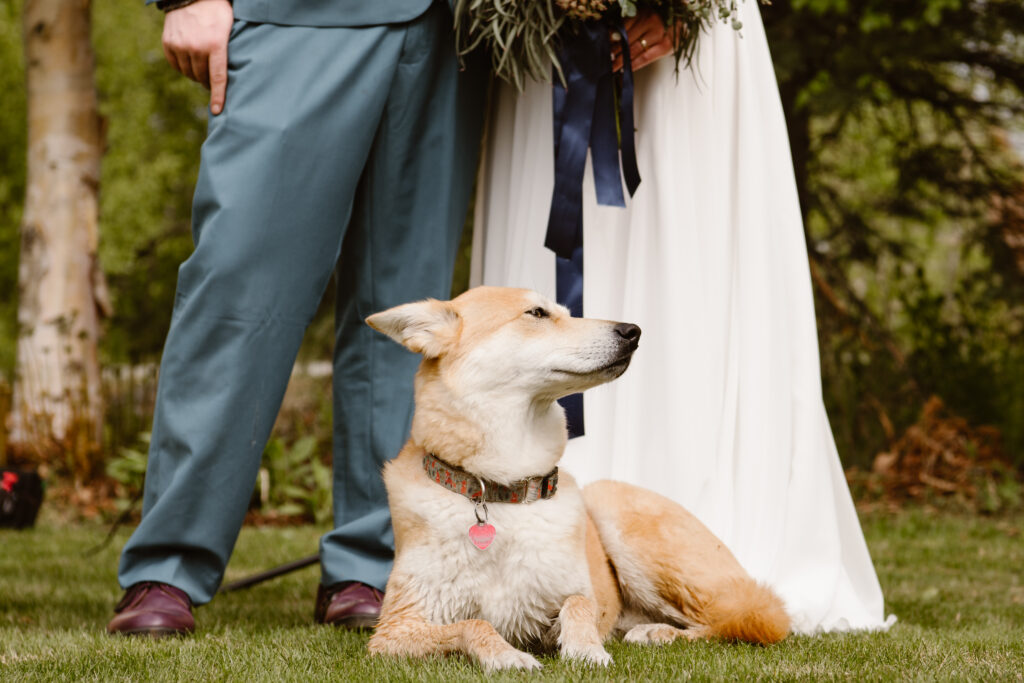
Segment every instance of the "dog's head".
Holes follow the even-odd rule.
[[[572,317],[567,309],[530,290],[479,286],[450,301],[429,300],[397,306],[369,317],[367,323],[426,359],[424,365],[436,364],[450,390],[461,396],[484,395],[497,391],[531,401],[556,399],[615,379],[626,370],[637,347],[641,331],[635,324]]]

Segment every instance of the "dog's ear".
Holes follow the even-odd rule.
[[[373,328],[387,335],[407,348],[428,358],[436,358],[443,354],[455,340],[460,330],[461,320],[451,303],[430,299],[422,301],[398,306],[369,316],[365,321]]]

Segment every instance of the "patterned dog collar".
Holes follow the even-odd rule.
[[[522,480],[507,486],[486,479],[482,480],[485,492],[481,502],[481,478],[452,465],[427,452],[423,459],[423,467],[429,478],[448,489],[476,502],[527,503],[531,503],[539,499],[547,499],[553,497],[557,491],[558,473],[557,467],[546,475]]]

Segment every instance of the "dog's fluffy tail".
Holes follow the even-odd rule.
[[[603,549],[614,567],[624,602],[631,605],[652,621],[686,626],[693,629],[689,637],[715,637],[765,644],[779,642],[789,633],[790,621],[782,601],[770,588],[758,583],[745,571],[725,544],[695,517],[678,504],[653,492],[619,482],[602,481],[589,484],[583,492],[587,510],[598,532]]]
[[[766,645],[781,641],[790,631],[790,619],[779,596],[768,587],[750,578],[734,578],[721,586],[707,602],[704,611],[710,635],[729,640],[744,641]]]

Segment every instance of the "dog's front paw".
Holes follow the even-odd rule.
[[[612,664],[613,660],[610,654],[599,644],[594,644],[590,645],[570,646],[563,646],[561,652],[562,657],[570,660],[584,663],[589,665],[604,666],[608,666]]]
[[[513,648],[509,648],[485,657],[480,657],[481,664],[487,672],[507,669],[536,670],[541,668],[542,666],[538,660],[529,654]]]

